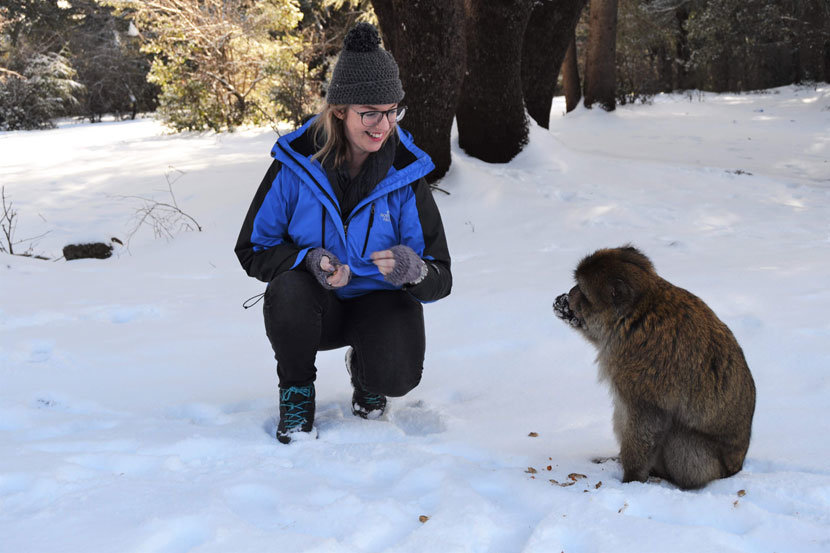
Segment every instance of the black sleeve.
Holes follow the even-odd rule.
[[[423,233],[425,244],[424,256],[426,260],[428,271],[423,281],[416,285],[404,288],[417,299],[426,302],[436,301],[450,294],[452,285],[451,262],[449,252],[441,218],[430,187],[426,180],[422,178],[411,185],[415,194],[417,208]]]
[[[274,160],[258,188],[242,225],[234,250],[242,266],[248,275],[264,282],[269,282],[277,275],[290,269],[295,262],[300,249],[292,243],[283,243],[258,252],[254,250],[254,245],[251,241],[254,220],[281,167],[280,162]]]

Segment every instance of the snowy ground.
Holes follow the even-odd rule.
[[[260,128],[229,135],[201,134],[167,135],[154,120],[64,126],[54,131],[0,133],[0,182],[18,213],[18,239],[50,232],[33,245],[34,252],[55,258],[69,241],[128,239],[141,194],[166,202],[168,177],[180,206],[205,229],[159,240],[144,226],[110,260],[48,261],[0,255],[0,553],[407,552],[576,553],[603,552],[830,552],[830,202],[830,87],[817,88],[784,88],[753,95],[675,95],[608,113],[581,109],[565,117],[557,100],[550,131],[533,127],[529,147],[508,165],[487,165],[455,149],[452,169],[436,194],[453,254],[455,283],[451,297],[426,307],[428,349],[424,380],[409,396],[394,400],[382,421],[352,418],[342,350],[320,354],[317,387],[319,440],[285,446],[275,441],[276,379],[259,307],[245,311],[241,303],[264,288],[244,275],[232,252],[239,226],[268,163],[274,132]],[[744,472],[689,493],[665,483],[622,484],[617,463],[593,464],[590,458],[615,454],[607,389],[597,381],[592,348],[551,313],[552,299],[570,288],[572,268],[587,252],[632,241],[650,256],[662,276],[704,298],[740,340],[759,389],[754,432]]]

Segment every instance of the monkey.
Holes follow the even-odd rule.
[[[731,331],[701,299],[684,289],[673,285],[659,276],[649,258],[631,244],[616,248],[600,249],[580,261],[574,273],[576,284],[568,293],[558,296],[554,303],[554,313],[581,333],[596,348],[600,380],[609,382],[614,405],[613,427],[620,449],[619,458],[623,471],[622,482],[646,482],[650,475],[671,482],[683,489],[698,489],[716,479],[732,476],[741,470],[749,444],[757,390],[742,349]]]

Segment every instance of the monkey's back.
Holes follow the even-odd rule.
[[[609,345],[615,350],[607,359],[617,359],[617,365],[605,368],[617,392],[634,401],[644,401],[673,415],[677,422],[695,431],[717,438],[741,451],[741,462],[748,446],[755,403],[755,385],[741,348],[732,332],[701,299],[686,290],[657,277],[656,286],[629,314],[619,320],[618,336],[625,337]]]

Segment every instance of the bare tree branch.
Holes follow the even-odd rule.
[[[0,206],[3,210],[0,214],[0,231],[3,235],[4,241],[0,241],[0,253],[7,253],[11,255],[17,255],[29,257],[36,257],[42,259],[47,259],[47,258],[33,254],[33,247],[31,243],[47,235],[51,231],[48,231],[40,235],[23,239],[15,240],[14,236],[16,231],[17,223],[17,212],[13,207],[13,202],[7,202],[5,192],[5,186],[0,187]],[[21,253],[15,252],[14,246],[24,243],[29,243],[27,250]]]
[[[127,234],[127,248],[135,234],[145,225],[151,228],[155,237],[171,240],[180,232],[196,231],[201,232],[202,228],[195,218],[181,209],[173,191],[173,184],[186,173],[171,166],[169,171],[164,175],[167,182],[167,189],[171,199],[169,203],[138,195],[116,196],[118,198],[128,200],[137,200],[143,203],[136,210],[133,227]]]

